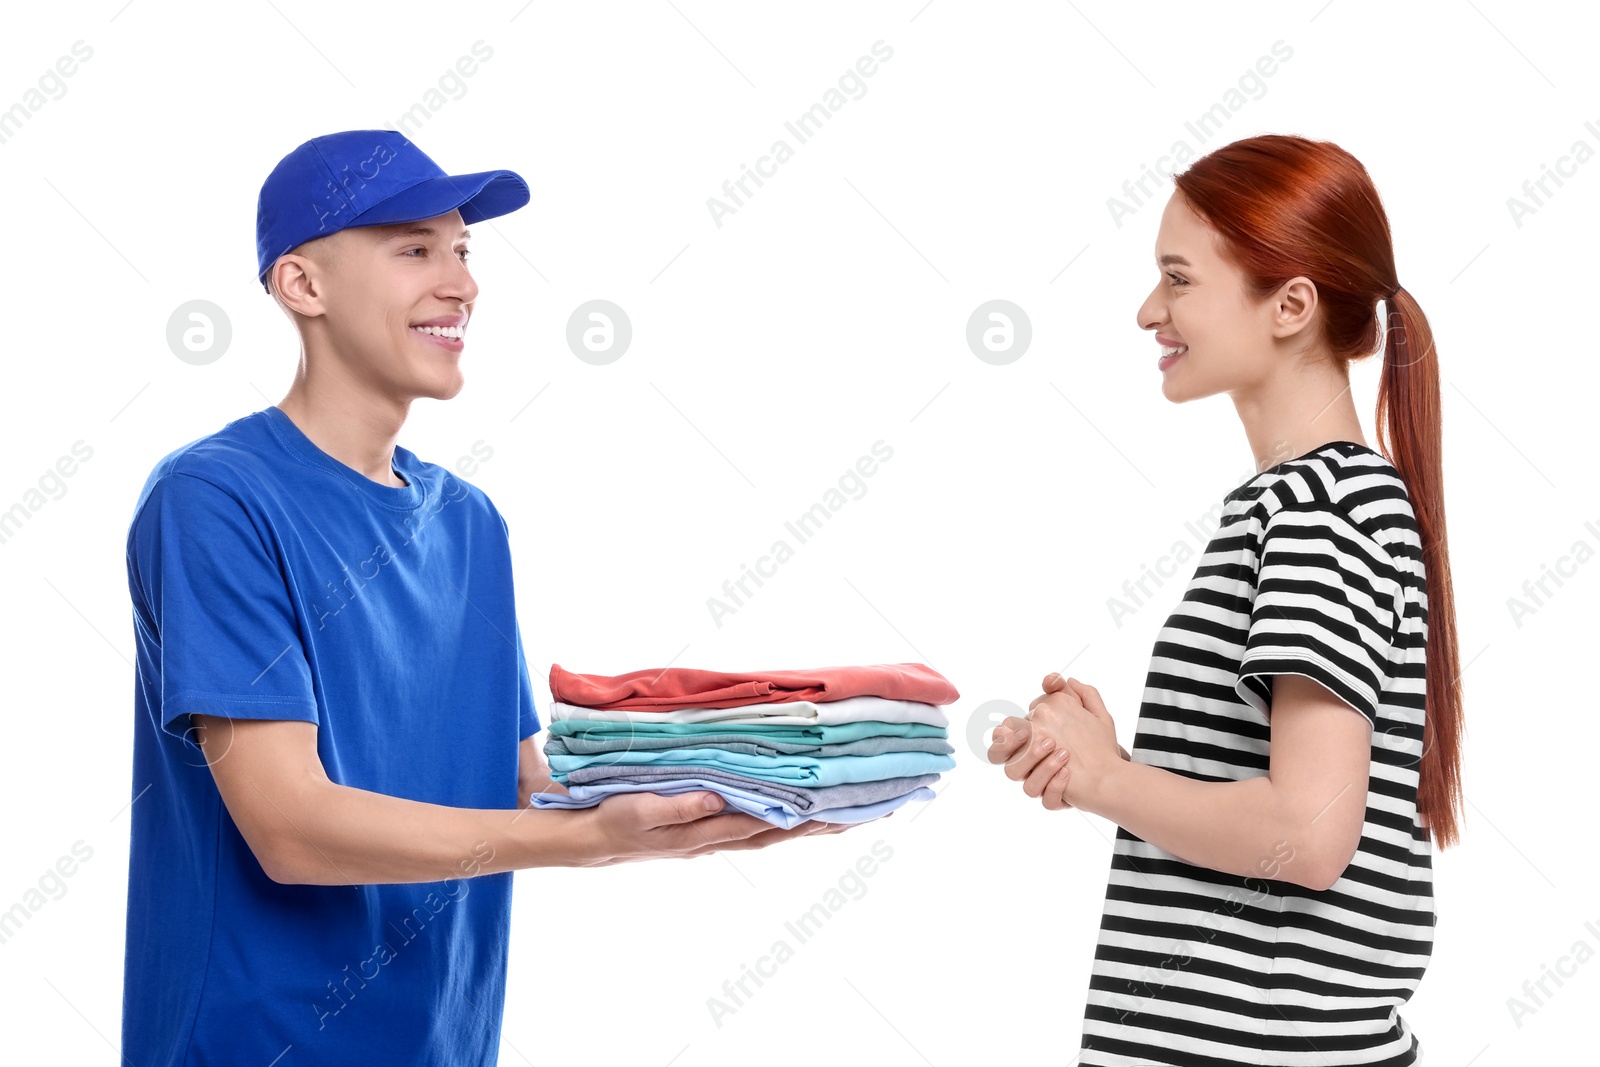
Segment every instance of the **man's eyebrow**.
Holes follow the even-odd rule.
[[[383,239],[385,243],[415,237],[431,238],[437,236],[440,231],[430,226],[420,225],[401,231],[396,232]],[[471,237],[470,229],[462,229],[458,239],[467,239]]]
[[[1160,266],[1177,265],[1188,267],[1193,266],[1184,257],[1174,254],[1169,254],[1159,257],[1157,261]]]

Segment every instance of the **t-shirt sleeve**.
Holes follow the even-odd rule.
[[[519,740],[523,740],[538,733],[543,727],[535,704],[530,675],[527,665],[520,630],[520,621],[517,621],[515,634],[518,670],[519,674]],[[507,538],[509,551],[509,527],[504,517],[495,509]]]
[[[531,680],[525,657],[518,623],[516,628],[517,656],[519,675],[519,739],[525,739],[538,733],[543,727],[535,704]]]
[[[1263,530],[1259,565],[1247,636],[1236,688],[1239,697],[1266,716],[1270,713],[1272,675],[1297,674],[1311,678],[1348,703],[1376,727],[1378,705],[1403,609],[1403,587],[1391,556],[1343,514],[1326,504],[1295,504],[1273,513]]]
[[[242,504],[228,492],[197,476],[171,473],[157,481],[136,519],[130,542],[131,561],[159,640],[159,725],[167,734],[188,740],[191,712],[249,719],[319,720],[311,675],[285,575],[277,555]]]

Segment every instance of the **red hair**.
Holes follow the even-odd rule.
[[[1461,708],[1458,647],[1443,498],[1439,365],[1429,324],[1416,301],[1403,289],[1398,290],[1389,222],[1373,183],[1360,162],[1336,144],[1287,135],[1263,135],[1229,143],[1200,158],[1173,179],[1182,200],[1219,233],[1227,256],[1244,274],[1247,293],[1261,300],[1295,275],[1307,277],[1316,285],[1325,344],[1340,368],[1374,353],[1380,340],[1376,301],[1387,298],[1389,318],[1376,411],[1379,449],[1405,482],[1420,533],[1428,601],[1424,730],[1417,803],[1420,815],[1439,848],[1459,842]]]

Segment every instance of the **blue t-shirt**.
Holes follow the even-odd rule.
[[[419,801],[466,808],[516,808],[519,741],[540,729],[516,617],[507,524],[484,492],[397,445],[392,459],[405,487],[380,485],[322,451],[275,405],[177,449],[156,463],[137,503],[126,543],[137,655],[122,1054],[140,1067],[237,1063],[490,1065],[498,1056],[510,927],[511,872],[473,876],[493,854],[487,843],[463,842],[459,878],[427,883],[325,886],[277,883],[268,878],[230,816],[190,728],[189,713],[316,722],[318,755],[333,783]]]

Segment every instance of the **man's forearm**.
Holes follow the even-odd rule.
[[[1316,879],[1316,873],[1304,870],[1318,853],[1307,825],[1296,826],[1278,802],[1271,779],[1265,776],[1230,782],[1205,782],[1135,761],[1118,760],[1109,765],[1103,777],[1077,806],[1105,817],[1141,839],[1192,864],[1243,877],[1274,878],[1300,883],[1302,878]]]
[[[322,781],[309,786],[297,797],[269,798],[283,819],[278,840],[279,871],[272,872],[278,881],[319,885],[429,882],[542,866],[583,866],[601,859],[591,824],[592,809],[474,809],[431,804]]]

